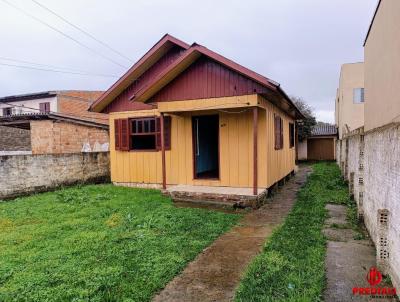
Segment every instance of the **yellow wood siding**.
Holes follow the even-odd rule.
[[[253,187],[253,113],[252,108],[237,108],[232,111],[241,113],[229,113],[225,111],[213,110],[193,112],[183,112],[176,114],[171,114],[172,119],[171,130],[171,150],[166,151],[166,176],[167,184],[182,184],[216,186]],[[258,134],[258,188],[267,188],[285,176],[293,170],[295,157],[294,148],[289,149],[289,128],[288,124],[291,119],[272,104],[259,97],[257,102],[263,108],[259,108]],[[110,132],[111,176],[112,182],[162,184],[161,152],[115,151],[114,142],[114,119],[159,115],[159,110],[144,110],[140,111],[110,113]],[[219,114],[219,120],[220,176],[220,180],[203,180],[193,179],[192,115]],[[274,113],[279,113],[284,122],[284,148],[280,150],[274,150]]]

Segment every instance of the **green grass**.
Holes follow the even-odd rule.
[[[0,301],[147,301],[170,280],[177,274],[202,250],[221,234],[233,226],[241,216],[197,209],[175,208],[170,200],[155,190],[130,189],[108,185],[93,185],[72,188],[21,198],[8,202],[0,203]]]
[[[305,186],[299,191],[295,205],[283,224],[273,234],[266,243],[263,252],[255,258],[249,267],[237,290],[235,300],[240,302],[263,301],[321,301],[325,282],[324,262],[326,250],[326,240],[322,232],[327,213],[325,206],[328,202],[346,205],[350,203],[347,187],[341,178],[339,169],[335,163],[319,163],[313,165],[313,172],[309,177]]]

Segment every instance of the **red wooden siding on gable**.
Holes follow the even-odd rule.
[[[135,81],[129,86],[112,102],[103,109],[102,113],[118,112],[125,111],[131,111],[140,110],[153,109],[152,105],[139,102],[133,102],[129,100],[130,96],[131,96],[138,91],[158,74],[161,72],[181,55],[184,50],[182,47],[174,46],[162,57],[151,67],[145,72]]]
[[[222,97],[260,93],[265,93],[267,88],[248,78],[206,57],[201,57],[167,85],[163,88],[150,99],[150,102],[157,102],[196,99]]]

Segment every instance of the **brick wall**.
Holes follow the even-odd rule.
[[[28,130],[9,127],[0,126],[0,151],[27,151],[31,150],[30,131]]]
[[[86,151],[108,151],[109,137],[108,130],[96,127],[82,125],[66,122],[50,120],[42,120],[38,121],[31,121],[31,136],[32,154],[59,153],[72,153]]]
[[[385,272],[391,275],[394,284],[398,289],[400,285],[400,172],[400,124],[393,124],[385,127],[364,133],[363,132],[355,133],[347,137],[349,144],[349,154],[347,163],[349,180],[349,187],[353,177],[350,176],[354,173],[354,198],[357,203],[359,215],[363,218],[366,226],[377,249],[377,262],[380,269]],[[342,148],[344,149],[345,144],[343,139]]]
[[[51,190],[63,185],[69,185],[78,183],[99,182],[109,181],[110,176],[109,163],[109,152],[99,152],[97,153],[50,154],[40,155],[24,155],[0,156],[0,199],[9,198],[34,193]]]
[[[89,112],[88,110],[90,106],[103,92],[99,91],[61,91],[57,94],[58,108],[58,113],[69,114],[73,116],[77,116],[82,118],[100,123],[108,124],[108,114],[99,113],[93,112]]]

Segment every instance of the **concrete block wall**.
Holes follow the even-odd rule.
[[[109,152],[99,152],[97,153],[81,153],[59,154],[25,155],[0,156],[0,200],[3,199],[34,193],[51,190],[63,185],[69,185],[77,183],[98,182],[110,181]]]
[[[10,127],[0,126],[0,151],[31,151],[31,144],[30,131],[28,130]]]
[[[400,288],[400,163],[400,124],[393,124],[382,128],[364,133],[360,131],[348,136],[342,140],[342,145],[337,142],[337,149],[341,156],[337,161],[344,174],[343,167],[347,166],[347,175],[343,175],[349,182],[351,187],[351,176],[354,172],[354,183],[353,188],[354,198],[357,203],[359,214],[363,219],[377,250],[377,263],[380,270],[390,275],[395,287]],[[348,155],[346,160],[345,143],[346,139],[348,143]],[[362,182],[358,181],[362,177]]]
[[[364,220],[374,242],[377,247],[378,256],[378,263],[382,269],[387,271],[391,276],[396,287],[400,289],[400,123],[366,133],[364,138],[365,142],[364,165],[364,184],[365,188],[364,197]],[[380,212],[383,210],[388,210],[387,223],[381,220]],[[384,260],[380,259],[380,253],[385,253],[385,250],[388,254],[388,259]]]

